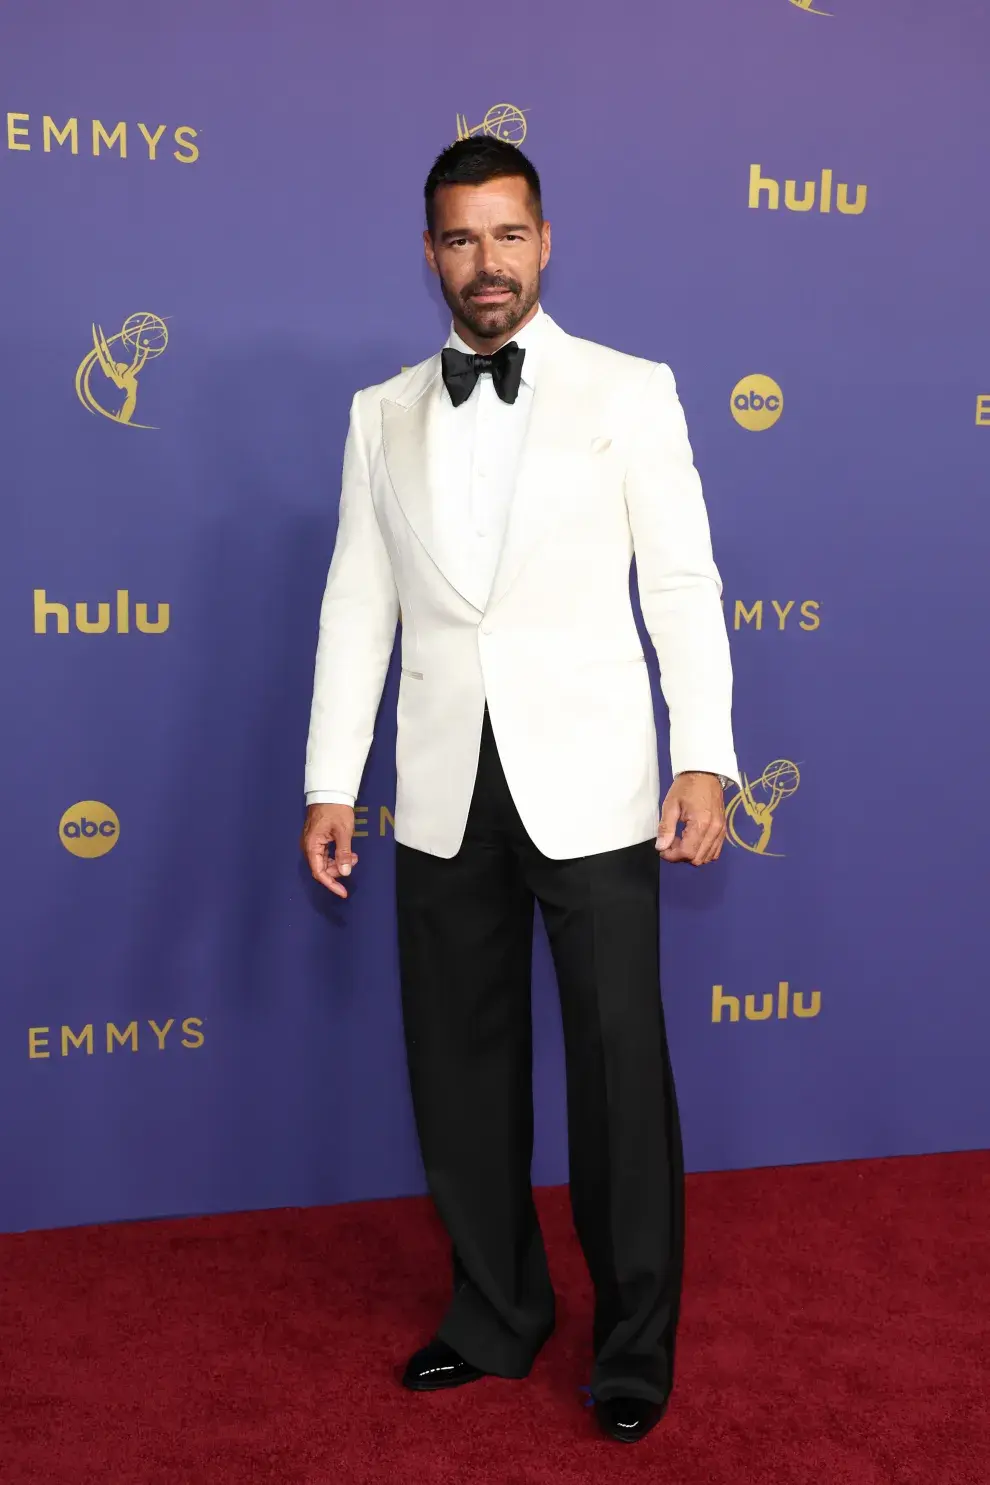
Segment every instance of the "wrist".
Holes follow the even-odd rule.
[[[679,777],[683,774],[692,774],[696,776],[705,776],[717,779],[723,791],[733,783],[732,779],[728,777],[709,770],[683,770],[674,777]]]

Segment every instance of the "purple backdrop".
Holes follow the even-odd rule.
[[[401,1042],[391,900],[395,675],[390,676],[361,800],[368,832],[352,901],[340,906],[308,882],[298,854],[303,756],[319,601],[333,540],[341,450],[351,392],[435,351],[447,323],[419,251],[422,176],[459,128],[508,130],[541,168],[556,247],[543,299],[566,329],[673,366],[707,494],[736,664],[738,752],[749,786],[731,812],[735,841],[713,871],[664,868],[664,983],[691,1167],[698,1169],[968,1147],[987,1142],[984,850],[977,816],[989,706],[982,671],[990,366],[986,286],[989,15],[972,0],[823,0],[822,13],[796,0],[618,0],[607,8],[504,0],[494,29],[447,5],[264,3],[177,0],[165,9],[39,0],[0,19],[2,97],[4,506],[0,626],[5,646],[3,980],[0,1021],[0,1226],[8,1229],[421,1191]],[[565,1179],[562,1060],[548,955],[537,942],[537,1181]]]

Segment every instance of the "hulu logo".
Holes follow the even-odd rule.
[[[817,1018],[821,1009],[821,995],[819,990],[812,990],[807,1004],[803,992],[791,992],[789,982],[783,981],[778,984],[777,996],[767,992],[759,997],[760,1003],[758,1007],[757,997],[751,994],[745,996],[742,1007],[738,996],[724,994],[723,985],[712,985],[712,1023],[722,1023],[724,1013],[728,1012],[728,1022],[739,1022],[742,1011],[747,1021],[766,1021],[774,1017],[783,1021],[792,1015],[800,1019]]]
[[[64,636],[72,631],[74,617],[74,630],[81,634],[132,633],[131,601],[129,590],[117,590],[113,610],[114,626],[111,627],[111,602],[97,602],[94,606],[96,615],[91,614],[91,605],[86,602],[75,602],[71,618],[69,604],[49,600],[45,589],[34,589],[34,633],[44,635],[53,632],[49,627],[49,620],[54,621],[54,633]],[[134,604],[133,630],[146,634],[162,634],[168,630],[170,621],[170,604],[160,602],[155,607],[155,619],[149,617],[149,605],[139,601]]]
[[[797,193],[797,182],[789,179],[784,181],[784,205],[789,210],[799,212],[811,212],[817,203],[819,212],[830,213],[833,205],[833,170],[823,168],[820,181],[805,181],[801,197]],[[765,192],[767,208],[774,211],[779,209],[781,190],[779,182],[772,178],[762,176],[760,164],[750,165],[749,204],[750,209],[760,209]],[[841,214],[858,215],[864,213],[867,203],[867,186],[857,185],[854,201],[849,199],[849,185],[839,181],[834,188],[834,202],[836,210]]]

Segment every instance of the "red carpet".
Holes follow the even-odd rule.
[[[979,1153],[697,1176],[689,1181],[688,1264],[677,1383],[669,1415],[646,1441],[633,1447],[600,1440],[578,1390],[587,1377],[589,1296],[562,1189],[541,1192],[540,1206],[560,1300],[559,1328],[524,1383],[487,1379],[449,1395],[413,1396],[396,1385],[395,1368],[428,1336],[445,1297],[445,1248],[425,1202],[411,1200],[0,1236],[2,1382],[0,1485],[264,1485],[580,1485],[645,1482],[667,1485],[982,1485],[990,1481],[990,1252],[990,1155]]]

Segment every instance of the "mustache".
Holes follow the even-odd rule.
[[[480,274],[460,292],[462,299],[467,299],[484,289],[496,289],[508,291],[516,295],[521,294],[521,283],[501,274],[492,275]]]

